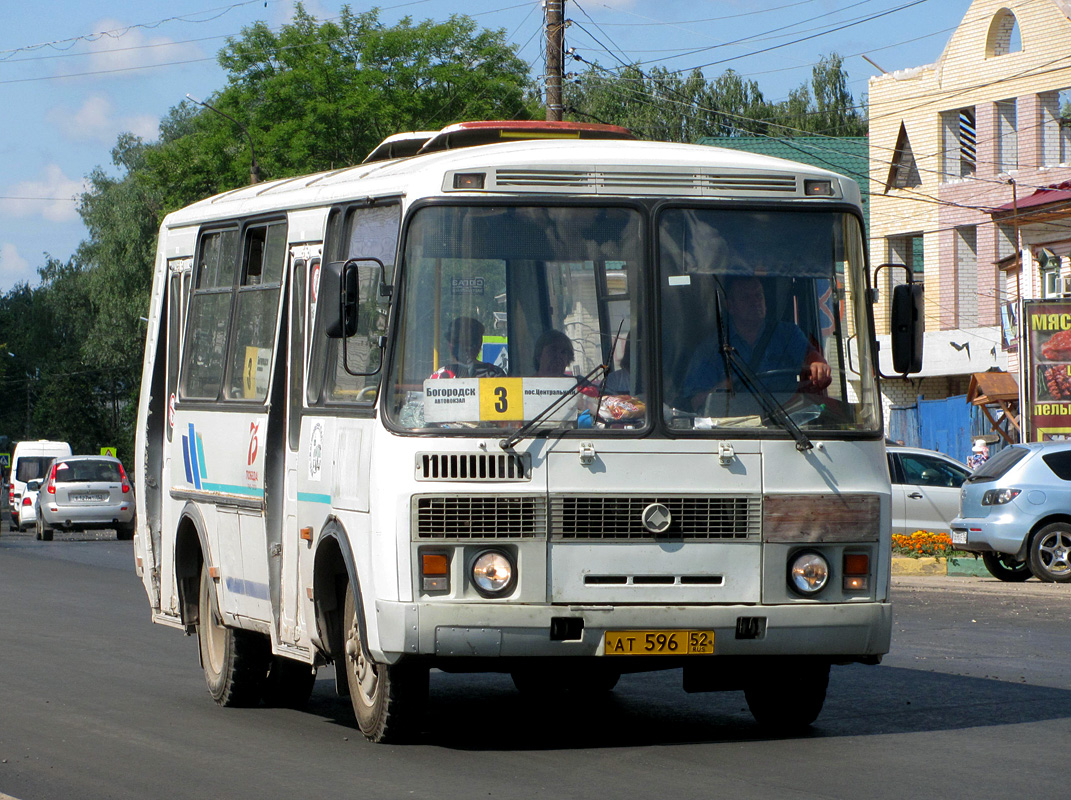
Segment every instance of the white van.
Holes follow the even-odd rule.
[[[17,530],[21,528],[20,520],[21,502],[27,481],[44,479],[46,469],[54,458],[72,456],[70,445],[65,442],[39,440],[18,442],[13,454],[10,472],[9,500],[11,511],[11,530]]]

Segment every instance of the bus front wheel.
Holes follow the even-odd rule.
[[[393,665],[381,664],[371,659],[362,641],[356,601],[353,589],[350,585],[346,591],[344,606],[344,646],[345,672],[352,704],[358,727],[366,738],[377,743],[403,742],[418,733],[428,692],[428,671],[426,667],[401,663]]]
[[[198,638],[201,660],[209,692],[217,704],[226,707],[247,707],[259,704],[271,657],[270,642],[263,635],[227,627],[223,623],[213,581],[205,566],[200,575]]]
[[[815,721],[821,712],[827,692],[830,664],[822,661],[805,659],[795,660],[784,659],[777,667],[758,670],[750,679],[745,687],[745,696],[748,707],[756,721],[764,728],[781,733],[797,733],[803,731]]]

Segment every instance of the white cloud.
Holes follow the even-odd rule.
[[[63,106],[55,106],[46,113],[46,120],[54,125],[67,139],[75,141],[94,141],[109,145],[115,142],[117,134],[123,131],[129,131],[146,140],[154,140],[158,134],[159,120],[151,115],[134,115],[123,117],[116,117],[114,105],[106,95],[97,94],[87,97],[80,108],[73,111]]]
[[[15,282],[29,270],[29,262],[20,256],[15,245],[5,242],[0,244],[0,284],[9,285]]]
[[[75,75],[86,72],[121,72],[134,68],[164,64],[204,57],[205,53],[193,42],[176,43],[174,39],[162,36],[150,36],[143,28],[129,27],[115,18],[105,18],[92,25],[91,29],[98,32],[95,39],[88,42],[87,49],[89,56],[88,62],[80,62],[78,67],[65,68],[65,74]]]
[[[51,222],[70,222],[78,219],[76,198],[87,189],[85,182],[68,178],[57,164],[50,164],[45,168],[44,173],[39,179],[24,181],[6,188],[0,192],[5,199],[0,199],[0,214],[16,217],[30,217],[39,216]]]
[[[20,255],[15,245],[4,241],[0,246],[0,291],[5,291],[21,283],[36,284],[38,276],[36,269],[32,268],[27,260]]]

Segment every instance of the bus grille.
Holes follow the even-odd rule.
[[[416,453],[416,480],[459,481],[527,481],[531,479],[530,458],[528,454],[505,453],[493,454],[461,453]]]
[[[561,496],[551,498],[551,537],[560,540],[657,540],[670,539],[711,540],[758,539],[761,532],[761,501],[758,496],[722,497],[667,497]],[[652,503],[661,503],[668,508],[672,518],[669,529],[656,535],[646,528],[642,520],[643,511]]]
[[[541,538],[546,534],[546,500],[540,495],[508,496],[493,495],[451,496],[414,496],[415,533],[418,539],[458,540],[462,539]]]
[[[501,168],[495,172],[495,188],[517,191],[529,189],[546,191],[565,190],[575,193],[670,194],[676,195],[707,196],[731,194],[767,195],[771,193],[785,195],[796,195],[800,186],[795,175],[790,173],[757,173],[705,170],[680,170],[648,171],[610,168],[570,169]]]

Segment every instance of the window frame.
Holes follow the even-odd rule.
[[[286,294],[287,272],[289,265],[289,219],[285,212],[277,212],[269,215],[227,220],[202,225],[198,232],[191,271],[192,281],[183,303],[180,359],[176,389],[176,403],[195,405],[224,405],[229,408],[262,408],[269,400],[278,352],[282,301]],[[227,385],[232,375],[232,365],[237,336],[239,299],[243,293],[248,294],[254,290],[276,290],[274,333],[270,348],[270,359],[268,367],[268,384],[262,397],[249,398],[228,396]],[[196,306],[196,298],[209,295],[229,295],[227,306],[226,338],[223,350],[222,363],[215,394],[211,396],[191,396],[187,390],[193,339],[190,335],[191,313]],[[278,281],[264,284],[242,285],[249,265],[250,231],[260,228],[267,230],[271,225],[281,225],[283,230],[283,263],[278,273]],[[194,284],[198,275],[198,260],[202,255],[208,237],[228,231],[236,231],[237,239],[229,284],[222,284],[208,288],[200,288]],[[261,267],[263,271],[265,251],[262,257]]]
[[[319,280],[324,273],[322,267],[331,262],[345,261],[350,257],[347,252],[353,229],[353,221],[361,210],[394,206],[398,209],[398,222],[394,245],[393,264],[385,265],[384,278],[386,284],[396,288],[403,228],[407,212],[401,195],[387,195],[333,206],[328,212],[319,271],[308,274],[307,304],[305,318],[310,337],[304,388],[304,401],[306,408],[315,412],[330,409],[334,412],[349,409],[356,416],[372,418],[381,388],[383,375],[387,367],[387,350],[382,351],[378,372],[367,376],[366,390],[374,385],[377,390],[372,396],[350,400],[331,398],[328,391],[329,363],[332,347],[323,330],[324,315],[319,312],[320,286],[311,286],[313,273]],[[386,304],[387,324],[384,333],[390,340],[396,290]],[[360,261],[362,256],[352,256]]]

